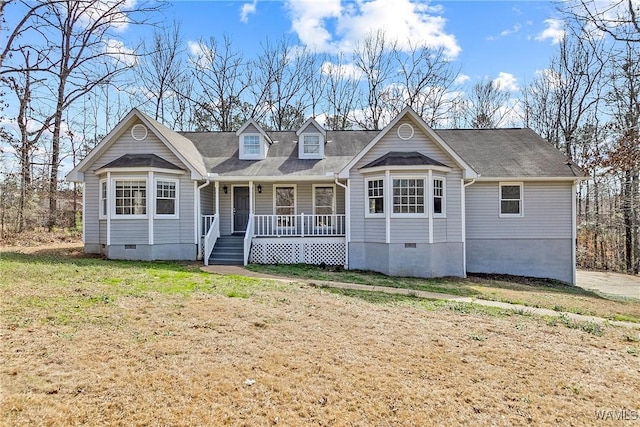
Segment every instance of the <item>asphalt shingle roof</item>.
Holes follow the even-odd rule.
[[[166,169],[183,170],[180,167],[154,154],[126,154],[101,167],[104,168],[117,168],[140,167],[150,167]]]
[[[371,168],[381,166],[418,166],[422,165],[441,166],[447,167],[448,166],[418,152],[389,152],[364,166],[361,168]]]

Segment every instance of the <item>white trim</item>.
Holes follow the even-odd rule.
[[[332,196],[332,211],[331,215],[335,215],[337,210],[336,195],[336,188],[335,184],[312,184],[312,214],[317,216],[316,207],[316,188],[332,188],[333,193]]]
[[[265,158],[265,154],[263,136],[259,133],[252,132],[250,133],[244,133],[239,136],[239,159],[244,160],[260,160]],[[246,153],[245,140],[248,137],[258,137],[258,146],[259,150],[258,153]],[[244,178],[246,179],[250,177]]]
[[[412,119],[414,123],[419,125],[426,134],[444,151],[463,169],[463,178],[467,179],[476,178],[479,174],[468,164],[432,129],[425,122],[411,107],[405,107],[374,139],[339,172],[339,178],[348,178],[351,169],[403,118],[408,115]]]
[[[82,218],[82,240],[86,245],[86,187],[87,187],[86,183],[82,185]],[[98,229],[100,225],[98,222]]]
[[[110,246],[111,242],[111,203],[108,199],[107,206],[108,209],[106,221],[107,219],[107,246]],[[113,188],[112,181],[111,172],[107,172],[107,193],[110,197],[112,193],[112,186]],[[115,202],[112,203],[115,204]]]
[[[499,182],[498,189],[499,187],[498,196],[498,212],[500,218],[520,218],[524,217],[524,187],[523,182]],[[502,186],[519,186],[520,190],[520,199],[519,197],[520,205],[520,212],[516,214],[505,213],[504,215],[502,212]],[[514,199],[506,199],[509,200],[516,200]]]
[[[253,125],[256,129],[258,132],[264,139],[266,141],[270,144],[273,142],[268,135],[262,128],[258,122],[255,119],[251,118],[245,122],[236,132],[236,136],[239,136],[243,134],[245,130],[249,125]]]
[[[254,183],[253,181],[249,181],[248,185],[249,191],[249,220],[251,219],[251,215],[254,214],[254,205],[255,201],[254,192]]]
[[[310,118],[306,120],[296,132],[296,135],[299,136],[310,126],[308,125],[312,125],[316,128],[316,132],[320,132],[323,136],[326,136],[326,129],[317,122],[314,117],[310,117]]]
[[[576,256],[577,234],[577,216],[576,201],[577,179],[572,186],[571,192],[572,200],[572,245],[571,243],[572,251],[572,284],[576,285],[577,281],[576,272]]]
[[[181,175],[187,173],[183,170],[171,169],[152,167],[120,167],[104,168],[105,167],[96,170],[95,174],[98,175],[104,174],[105,172],[126,173],[133,173],[154,172],[167,174]]]
[[[324,159],[324,137],[321,133],[317,132],[304,132],[299,136],[298,143],[298,157],[301,159]],[[318,153],[305,153],[305,138],[308,136],[318,136]]]
[[[111,178],[112,183],[110,191],[111,201],[109,204],[109,217],[116,220],[125,219],[145,219],[149,218],[149,207],[150,203],[149,190],[149,185],[148,176],[153,173],[151,171],[146,175],[137,175],[117,176]],[[123,214],[116,214],[116,198],[115,194],[116,188],[116,183],[120,181],[144,181],[146,192],[145,208],[146,214],[133,214],[129,215]],[[110,176],[110,171],[107,176]]]
[[[588,177],[530,177],[513,176],[511,177],[481,177],[475,178],[475,181],[482,182],[489,182],[512,181],[522,182],[533,181],[549,182],[560,181],[574,181],[579,180],[579,181],[591,179]]]
[[[392,200],[389,196],[389,190],[392,188],[391,183],[390,172],[388,169],[385,173],[383,196],[383,201],[385,220],[385,243],[390,244],[391,228],[391,221],[390,212],[392,209]]]
[[[420,174],[390,174],[391,179],[389,192],[386,197],[390,198],[390,214],[392,218],[423,218],[432,217],[429,215],[430,199],[428,196],[432,189],[432,183],[430,178],[432,175],[432,171],[428,171],[428,175]],[[423,213],[397,213],[393,211],[394,203],[393,199],[394,197],[394,190],[393,181],[396,180],[423,180]]]
[[[234,182],[241,182],[245,183],[250,179],[255,182],[268,183],[279,183],[284,181],[282,180],[295,180],[295,182],[307,182],[311,181],[316,182],[333,182],[334,180],[335,173],[331,172],[327,172],[327,174],[321,175],[307,175],[299,174],[301,175],[290,174],[275,176],[261,176],[257,175],[235,176],[224,176],[216,175],[211,177],[211,179],[215,179],[221,182],[233,183]]]
[[[294,213],[291,215],[297,215],[297,184],[289,184],[283,183],[281,184],[274,184],[273,187],[273,215],[278,215],[276,211],[277,206],[276,205],[276,189],[280,187],[283,188],[290,188],[292,187],[294,191]]]
[[[463,251],[463,271],[464,277],[467,277],[467,271],[466,267],[467,263],[466,244],[466,186],[463,178],[460,180],[461,196],[461,223],[462,227],[461,232]]]
[[[161,177],[154,177],[154,195],[153,199],[154,211],[154,218],[159,219],[179,219],[179,215],[180,185],[180,181],[177,179]],[[175,214],[157,214],[157,203],[158,199],[157,194],[157,190],[158,182],[170,182],[175,184],[175,193],[174,204]],[[154,172],[150,172],[151,175]]]
[[[153,196],[150,203],[150,197],[149,185],[147,185],[147,204],[148,226],[148,244],[153,246],[154,242],[154,230],[155,204],[155,185],[153,185]],[[154,172],[150,171],[148,173],[148,183],[154,183]]]
[[[446,177],[438,175],[433,175],[430,180],[432,182],[431,203],[431,207],[430,212],[434,218],[438,219],[447,217],[447,211],[446,207],[447,203],[447,184]],[[435,213],[434,209],[435,205],[434,201],[435,197],[434,190],[435,192],[435,185],[433,185],[435,180],[442,180],[442,188],[443,192],[442,197],[442,213]]]
[[[427,203],[425,199],[424,207],[425,213],[429,212],[428,219],[428,234],[429,232],[428,240],[429,244],[433,244],[433,215],[431,214],[432,204],[432,199],[431,199],[433,192],[433,179],[432,172],[430,169],[428,172],[427,181],[428,183],[426,191],[429,195],[429,198],[425,193],[425,197],[428,201]]]
[[[358,171],[363,174],[376,173],[383,172],[389,170],[394,172],[399,171],[417,171],[421,172],[432,171],[444,172],[445,173],[452,171],[452,168],[447,166],[427,165],[401,165],[397,166],[379,166],[368,168],[362,168]]]
[[[385,217],[387,211],[386,208],[386,203],[385,201],[387,189],[385,189],[385,176],[372,176],[364,179],[364,210],[365,218],[380,218]],[[383,196],[382,195],[383,203],[383,213],[371,213],[369,207],[369,200],[368,183],[371,181],[378,181],[381,180],[382,182]]]
[[[397,136],[402,140],[405,141],[410,140],[415,134],[415,130],[413,126],[411,124],[407,123],[403,123],[398,126],[398,127],[396,131]],[[406,137],[404,137],[400,134],[402,133],[401,129],[403,128],[407,128],[408,127],[410,131],[410,135]]]
[[[138,141],[142,141],[146,139],[148,135],[148,129],[145,125],[138,123],[131,127],[130,132],[131,137],[135,140]],[[142,129],[145,133],[140,137],[136,137],[136,133],[138,129]]]
[[[108,179],[104,178],[99,180],[98,199],[99,197],[99,220],[103,220],[107,218],[109,210],[109,204]],[[102,190],[104,183],[104,195]],[[104,199],[104,205],[102,204]],[[84,198],[84,192],[83,195]]]

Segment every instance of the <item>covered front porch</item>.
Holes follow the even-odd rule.
[[[201,245],[200,254],[206,266],[211,262],[243,264],[254,263],[270,264],[291,263],[346,265],[346,243],[348,232],[348,224],[345,213],[347,188],[343,183],[327,180],[326,182],[306,181],[296,183],[252,181],[246,182],[232,182],[218,181],[200,186],[200,208],[201,216],[200,227]],[[232,251],[235,257],[229,256]]]

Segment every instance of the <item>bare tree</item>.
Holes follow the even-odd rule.
[[[126,0],[67,0],[63,2],[43,2],[40,8],[28,12],[22,28],[34,37],[40,37],[38,41],[29,40],[29,45],[39,56],[47,60],[42,69],[37,69],[46,75],[51,93],[53,114],[51,114],[52,134],[50,153],[49,200],[49,213],[48,226],[52,229],[56,225],[57,212],[58,172],[61,159],[61,141],[63,137],[63,116],[65,111],[78,100],[117,75],[133,66],[132,51],[128,51],[115,37],[115,29],[123,26],[146,23],[153,12],[160,7],[156,4],[138,3],[134,4]],[[95,65],[104,58],[111,58],[119,65],[105,73]],[[5,67],[5,73],[16,73],[24,69],[24,64],[13,64],[9,67]]]
[[[346,66],[344,55],[338,55],[333,62],[326,61],[322,67],[322,73],[327,81],[326,99],[327,103],[327,117],[325,123],[326,127],[333,130],[345,130],[352,128],[352,121],[350,117],[355,106],[355,102],[358,89],[358,79],[353,70]]]
[[[607,2],[602,2],[595,0],[574,0],[564,7],[564,11],[569,15],[588,27],[594,26],[599,30],[613,37],[615,40],[635,43],[640,42],[640,12],[637,1],[631,0],[615,0]]]
[[[486,80],[482,80],[473,86],[471,92],[468,96],[467,111],[468,119],[471,127],[476,128],[493,128],[501,125],[509,111],[508,105],[510,98],[510,93],[501,89],[499,84],[494,81]]]
[[[297,128],[304,122],[304,116],[308,101],[308,94],[304,89],[308,83],[307,78],[313,70],[314,61],[311,54],[304,49],[298,47],[294,48],[285,37],[273,44],[267,40],[262,46],[262,50],[254,64],[255,78],[252,83],[252,87],[254,111],[267,128],[274,130],[285,130]]]
[[[383,120],[388,106],[384,101],[387,97],[385,93],[394,69],[392,63],[391,58],[395,51],[397,43],[388,41],[384,31],[378,31],[368,35],[357,47],[354,53],[354,64],[362,71],[367,87],[366,94],[362,106],[364,117],[357,120],[358,124],[365,129],[378,130],[384,126]]]
[[[236,129],[242,115],[242,99],[251,82],[251,72],[242,53],[234,49],[230,38],[225,35],[221,43],[216,38],[211,38],[207,41],[201,40],[196,54],[191,58],[192,70],[191,75],[197,85],[197,90],[192,91],[191,96],[181,91],[181,95],[189,99],[197,106],[199,111],[195,113],[196,129],[201,130],[212,130],[231,131]],[[199,96],[195,96],[196,92]]]
[[[393,54],[394,62],[398,66],[400,81],[390,86],[386,92],[387,98],[392,115],[397,115],[404,107],[409,106],[421,116],[427,124],[433,127],[446,122],[452,118],[454,107],[458,97],[452,90],[459,73],[447,59],[443,48],[435,49],[423,46],[417,46],[410,42],[407,53],[396,49]]]
[[[150,45],[143,44],[145,53],[141,56],[139,64],[136,70],[139,81],[145,92],[144,96],[153,103],[153,117],[166,124],[169,111],[165,111],[168,98],[172,98],[176,95],[173,86],[180,76],[180,59],[182,42],[180,25],[174,21],[172,27],[156,29],[153,34]]]

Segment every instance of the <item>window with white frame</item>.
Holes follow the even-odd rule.
[[[274,186],[274,206],[275,214],[278,215],[277,220],[277,225],[280,227],[289,227],[295,225],[295,218],[292,217],[296,214],[296,187],[291,185],[292,186]]]
[[[519,217],[523,216],[523,187],[522,183],[500,183],[499,187],[500,191],[500,217]]]
[[[381,215],[384,214],[384,179],[380,178],[376,178],[372,179],[368,179],[366,182],[367,200],[367,214],[371,216]]]
[[[433,179],[433,213],[435,217],[441,216],[441,217],[445,216],[445,182],[444,178],[437,177]]]
[[[99,191],[99,218],[106,218],[108,212],[107,191],[107,181],[107,179],[100,180],[99,185],[100,190]]]
[[[155,204],[156,208],[155,213],[158,216],[169,216],[173,217],[177,216],[178,186],[177,180],[159,179],[156,182],[156,197]]]
[[[314,204],[313,206],[315,218],[315,227],[321,227],[325,226],[329,227],[333,225],[333,220],[332,216],[335,214],[335,186],[327,186],[317,185],[313,187],[314,193]]]
[[[422,178],[394,178],[392,192],[393,190],[393,208],[392,212],[395,214],[425,214],[425,180]]]
[[[316,134],[303,134],[303,153],[306,155],[320,155],[320,146],[321,142],[320,135]]]
[[[115,216],[139,216],[146,215],[147,191],[147,185],[146,180],[115,180]]]
[[[254,157],[260,156],[261,152],[260,141],[260,135],[255,134],[243,135],[243,155],[248,156]]]

